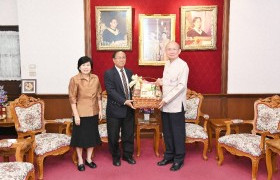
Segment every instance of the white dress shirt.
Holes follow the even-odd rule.
[[[186,110],[186,99],[187,85],[189,70],[189,68],[186,62],[179,58],[176,58],[171,64],[169,60],[166,63],[164,69],[162,81],[163,95],[163,99],[166,103],[162,108],[163,113],[164,112],[173,113],[181,112],[182,110],[182,103],[184,107],[184,110]]]
[[[127,83],[128,92],[129,94],[128,95],[130,100],[130,91],[128,79],[125,69],[126,68],[123,68],[124,76],[125,74],[125,79]],[[123,87],[125,89],[123,82],[124,82],[122,76],[122,74],[121,69],[116,66],[115,67],[117,70],[119,74],[122,81]]]

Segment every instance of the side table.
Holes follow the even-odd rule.
[[[159,157],[159,150],[160,132],[160,125],[157,119],[155,118],[150,118],[150,120],[149,121],[145,121],[141,118],[138,118],[136,122],[136,133],[137,151],[137,157],[141,156],[140,155],[141,144],[140,143],[140,131],[144,129],[150,129],[154,130],[154,150],[157,157]]]
[[[268,178],[266,179],[270,180],[272,179],[272,175],[276,170],[276,154],[280,155],[280,139],[271,139],[266,141],[266,163],[268,175]]]
[[[222,118],[220,119],[209,119],[208,138],[209,136],[209,150],[212,151],[212,129],[213,129],[215,133],[215,137],[216,147],[217,149],[218,144],[218,140],[220,136],[221,132],[222,131],[226,131],[226,126],[225,121],[229,121],[232,119],[226,118]],[[231,127],[236,133],[239,133],[239,126],[236,124],[232,124]],[[218,161],[218,155],[216,151],[216,158]]]
[[[0,156],[3,156],[4,160],[4,162],[9,162],[9,156],[14,155],[15,155],[16,161],[21,162],[23,162],[23,158],[25,154],[28,154],[28,162],[32,163],[33,165],[34,153],[33,144],[33,140],[30,138],[26,139],[15,139],[16,141],[12,143],[13,144],[9,147],[0,147]],[[2,139],[1,141],[0,139],[0,143],[7,143],[9,142],[8,139]]]
[[[15,126],[15,124],[12,118],[5,118],[7,119],[0,120],[0,127],[11,127]]]

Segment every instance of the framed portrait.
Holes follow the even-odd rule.
[[[160,66],[164,65],[168,59],[165,52],[165,47],[169,41],[175,41],[175,30],[176,14],[139,14],[139,65],[143,65]]]
[[[97,50],[132,50],[132,10],[131,6],[95,6],[96,20],[96,38]]]
[[[181,9],[181,49],[184,50],[215,50],[216,48],[216,44],[217,22],[217,6],[182,6]]]
[[[36,94],[37,85],[36,83],[36,79],[22,79],[21,88],[21,92],[24,94]]]

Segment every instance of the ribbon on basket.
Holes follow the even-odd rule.
[[[133,80],[129,83],[129,87],[132,88],[134,85],[133,96],[140,96],[141,85],[142,81],[142,76],[138,76],[137,74],[133,75],[132,75],[131,79]]]

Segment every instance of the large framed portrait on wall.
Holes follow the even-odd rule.
[[[139,65],[143,65],[160,66],[165,64],[166,60],[168,60],[165,51],[165,47],[168,42],[175,40],[175,30],[176,14],[139,14]]]
[[[184,50],[215,50],[216,48],[216,44],[217,22],[217,6],[182,6],[181,9],[181,49]]]
[[[95,6],[96,20],[96,38],[97,50],[132,50],[132,10],[131,6]]]

